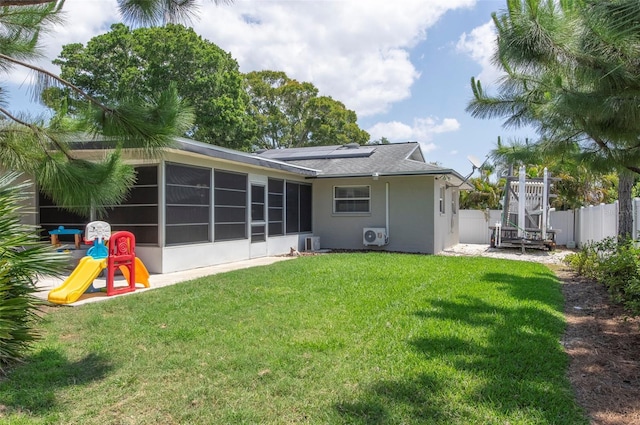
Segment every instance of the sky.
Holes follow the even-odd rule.
[[[419,141],[426,160],[468,175],[473,170],[468,155],[483,161],[496,144],[499,135],[504,140],[527,135],[527,130],[503,129],[501,120],[475,120],[465,109],[472,96],[469,79],[476,76],[489,92],[501,74],[491,63],[495,39],[491,13],[504,9],[507,0],[238,0],[232,3],[216,5],[213,1],[203,0],[199,5],[198,18],[190,24],[201,36],[229,53],[238,61],[241,72],[260,70],[284,71],[290,78],[313,83],[323,96],[330,96],[356,112],[359,126],[369,133],[373,141],[384,137],[393,142]],[[67,0],[64,6],[66,21],[42,37],[42,57],[33,63],[55,72],[59,71],[51,62],[61,51],[63,44],[85,43],[94,36],[108,32],[111,24],[122,21],[118,13],[116,0]],[[16,68],[9,73],[5,84],[11,95],[8,109],[15,113],[37,113],[40,107],[32,101],[31,74]]]

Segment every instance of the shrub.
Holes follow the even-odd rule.
[[[60,273],[66,261],[63,255],[59,254],[48,244],[41,242],[35,227],[21,224],[21,215],[24,211],[24,202],[29,196],[29,183],[17,184],[18,173],[0,175],[0,309],[1,313],[0,322],[0,372],[4,372],[7,365],[21,359],[29,345],[37,336],[34,327],[39,300],[34,297],[36,279],[41,275],[56,275]]]
[[[567,255],[564,260],[570,266],[579,274],[586,277],[597,280],[597,271],[598,259],[597,252],[593,244],[585,244],[578,252]]]
[[[614,301],[623,304],[632,314],[640,315],[640,250],[632,239],[625,239],[620,241],[616,238],[608,238],[600,242],[585,244],[578,253],[567,255],[565,261],[581,275],[595,280],[605,285]]]

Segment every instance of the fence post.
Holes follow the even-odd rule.
[[[638,240],[639,237],[638,232],[640,225],[640,221],[638,215],[640,211],[639,208],[640,198],[634,198],[632,203],[633,217],[633,221],[632,234],[633,240]]]
[[[590,218],[591,214],[590,213],[594,207],[589,206],[586,208],[581,206],[581,214],[582,216],[580,230],[580,234],[581,238],[579,247],[582,247],[583,244],[588,242],[591,236],[587,229],[589,229],[589,225],[591,221]]]
[[[578,234],[576,234],[577,230],[577,213],[576,208],[572,209],[569,221],[570,221],[567,231],[568,231],[567,243],[567,247],[572,249],[576,247]]]
[[[620,210],[619,201],[617,200],[613,203],[615,203],[615,235],[616,239],[619,232],[619,226],[620,226],[619,222]]]
[[[599,233],[596,238],[592,239],[595,241],[596,240],[601,240],[604,238],[605,230],[605,224],[604,220],[605,218],[604,203],[600,203],[599,206],[598,210],[599,214]]]

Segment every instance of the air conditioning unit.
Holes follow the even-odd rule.
[[[306,237],[305,240],[305,251],[319,251],[320,249],[320,237],[314,236],[310,236],[312,237]]]
[[[387,233],[385,228],[363,228],[363,244],[366,246],[371,246],[373,245],[378,246],[382,246],[388,244],[388,238]]]

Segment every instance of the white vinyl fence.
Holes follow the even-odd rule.
[[[581,247],[585,243],[591,241],[595,242],[617,235],[618,221],[618,207],[617,203],[585,207],[576,210],[560,211],[551,211],[549,219],[551,228],[556,231],[556,244]],[[475,244],[489,244],[491,233],[489,227],[501,221],[502,210],[459,210],[459,225],[460,243]],[[634,239],[640,239],[640,197],[633,200],[634,219],[633,232]]]

